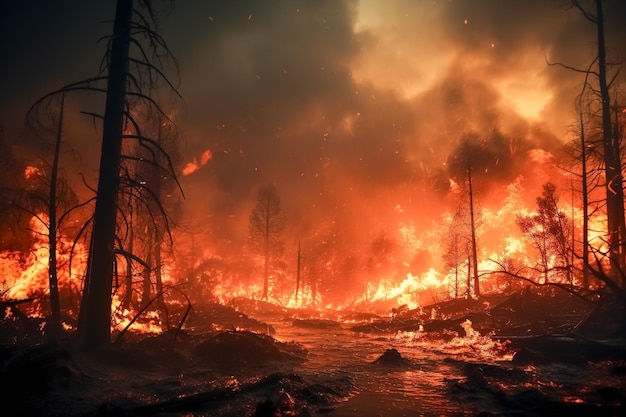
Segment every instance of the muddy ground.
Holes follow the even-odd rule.
[[[296,367],[306,361],[310,352],[296,342],[278,342],[269,318],[291,321],[291,325],[314,331],[324,331],[347,325],[356,334],[393,334],[399,332],[420,332],[424,337],[445,338],[465,331],[462,323],[471,320],[473,329],[505,343],[516,353],[508,363],[472,363],[450,357],[447,364],[456,367],[464,377],[447,380],[447,396],[450,401],[471,404],[467,415],[626,415],[626,338],[623,305],[615,300],[591,303],[568,293],[550,290],[528,291],[489,297],[479,300],[454,300],[413,310],[401,306],[384,315],[367,312],[349,312],[292,310],[253,300],[236,300],[228,306],[213,304],[195,306],[181,330],[172,329],[154,337],[130,331],[109,348],[95,354],[84,354],[77,347],[72,332],[53,338],[47,337],[43,320],[12,316],[4,319],[0,326],[0,374],[4,394],[0,400],[0,412],[5,415],[62,416],[131,416],[150,415],[173,416],[207,415],[224,416],[305,416],[334,413],[338,405],[352,397],[359,389],[349,375],[338,378],[297,374]],[[412,363],[396,350],[388,348],[372,365],[387,367],[393,373]]]

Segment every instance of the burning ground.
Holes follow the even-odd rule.
[[[509,296],[485,297],[492,305],[470,300],[454,300],[417,310],[397,309],[385,316],[347,311],[290,309],[248,299],[236,299],[228,306],[213,304],[197,305],[187,317],[183,331],[174,327],[155,336],[140,332],[150,330],[138,324],[126,333],[114,331],[114,344],[94,357],[76,349],[70,332],[67,338],[52,342],[38,319],[5,319],[1,328],[3,340],[12,337],[15,343],[3,343],[1,369],[7,392],[1,407],[10,414],[81,416],[197,415],[242,416],[308,416],[322,413],[339,416],[400,415],[420,413],[443,415],[620,415],[625,406],[624,344],[605,341],[624,331],[596,323],[590,329],[576,324],[591,310],[587,303],[570,294],[532,291]],[[181,317],[172,313],[172,321]]]

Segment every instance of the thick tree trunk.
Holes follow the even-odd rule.
[[[117,0],[114,28],[109,58],[109,68],[107,94],[103,127],[103,132],[99,179],[88,270],[87,286],[85,287],[81,309],[81,328],[78,329],[83,339],[83,346],[87,351],[103,347],[110,343],[111,302],[112,280],[115,253],[114,246],[116,227],[116,209],[119,184],[119,175],[126,88],[129,63],[130,31],[133,9],[133,0]]]
[[[607,66],[604,33],[604,24],[602,4],[602,0],[596,0],[597,20],[596,24],[597,30],[598,54],[598,77],[602,107],[602,122],[607,204],[607,228],[610,247],[610,261],[613,269],[624,269],[624,258],[622,236],[624,232],[624,195],[622,185],[621,162],[619,158],[619,144],[617,138],[613,137],[609,88],[607,80]],[[625,287],[618,273],[613,273],[613,278],[617,280],[619,285]]]

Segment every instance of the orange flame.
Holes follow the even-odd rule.
[[[29,180],[36,176],[40,176],[41,172],[39,168],[32,166],[27,166],[25,169],[24,174],[24,178],[28,180]]]
[[[213,155],[210,149],[207,149],[201,154],[199,158],[194,157],[192,161],[187,163],[182,170],[182,175],[187,176],[198,170],[212,159]]]

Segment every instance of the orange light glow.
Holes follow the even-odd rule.
[[[41,298],[48,297],[48,270],[49,252],[47,235],[48,231],[42,221],[47,222],[47,216],[39,214],[38,218],[33,216],[29,223],[32,234],[32,242],[30,251],[26,254],[8,251],[0,252],[0,273],[2,277],[0,291],[6,299],[23,299],[34,297],[39,300],[27,314],[39,316],[45,313],[41,309]],[[72,281],[82,276],[87,257],[87,253],[82,244],[78,243],[73,247],[74,255],[71,272],[69,268],[69,259],[73,242],[63,237],[57,241],[58,284],[59,289],[69,291],[72,285]]]
[[[210,149],[207,149],[201,154],[199,158],[194,157],[192,161],[187,163],[182,170],[182,174],[185,176],[189,175],[195,172],[208,163],[213,157],[213,155]]]
[[[32,166],[27,166],[25,169],[24,174],[24,178],[28,180],[32,179],[36,176],[40,176],[41,172],[39,168]]]

